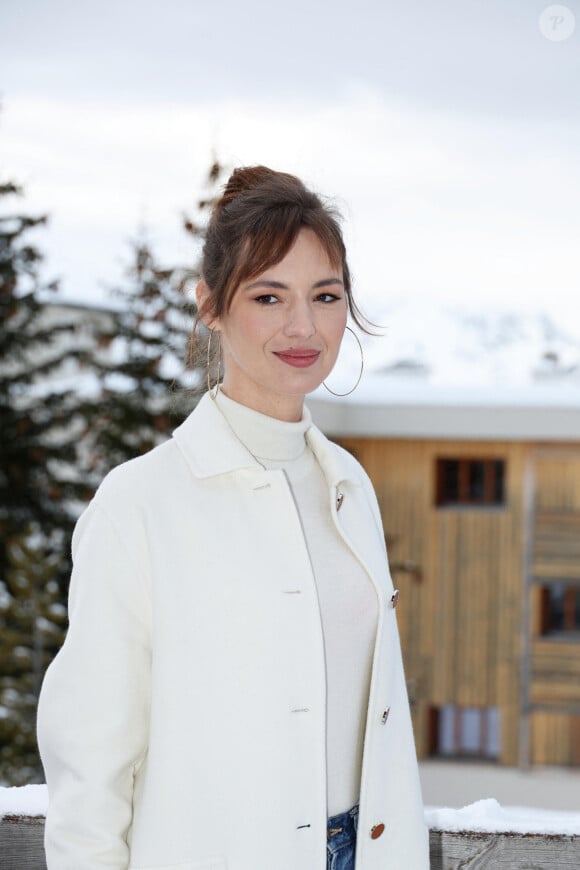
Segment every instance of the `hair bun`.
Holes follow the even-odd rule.
[[[223,194],[217,203],[217,208],[222,208],[226,206],[241,194],[259,187],[264,183],[276,177],[284,177],[291,178],[285,173],[277,172],[263,165],[258,165],[254,166],[240,167],[234,169],[225,186]]]

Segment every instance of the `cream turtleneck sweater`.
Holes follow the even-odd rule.
[[[312,422],[307,407],[300,422],[286,422],[267,416],[230,399],[220,391],[215,401],[237,437],[266,469],[283,469],[288,480],[301,521],[317,590],[324,637],[327,689],[327,815],[332,816],[349,809],[359,800],[362,756],[374,642],[377,628],[378,604],[373,584],[363,568],[337,532],[328,508],[328,488],[321,468],[305,439],[305,434]]]

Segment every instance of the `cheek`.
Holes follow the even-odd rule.
[[[237,315],[235,323],[235,328],[226,329],[224,337],[228,346],[235,352],[251,353],[260,351],[272,332],[271,331],[260,316],[252,312]]]
[[[347,320],[347,316],[346,309],[342,311],[338,311],[331,325],[329,323],[329,340],[334,344],[340,345],[345,332]]]
[[[273,311],[270,309],[257,306],[246,312],[243,318],[240,322],[240,327],[239,331],[246,343],[255,346],[256,350],[260,349],[272,338],[276,336],[280,328],[280,315],[278,311]]]

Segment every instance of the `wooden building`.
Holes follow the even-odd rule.
[[[505,765],[551,764],[580,765],[580,386],[533,385],[525,389],[446,390],[424,383],[390,384],[386,377],[366,387],[366,395],[327,400],[318,392],[309,402],[316,424],[360,459],[374,483],[383,516],[394,583],[401,591],[397,610],[419,757],[489,758]]]

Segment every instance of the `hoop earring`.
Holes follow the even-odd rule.
[[[348,391],[344,393],[338,393],[329,388],[323,380],[323,385],[327,390],[330,393],[336,396],[341,397],[351,394],[358,386],[362,378],[364,367],[364,352],[360,341],[356,333],[348,326],[344,327],[353,335],[357,342],[359,349],[361,358],[360,363],[360,369],[358,377],[353,387]]]
[[[218,353],[217,376],[216,384],[212,387],[210,379],[211,359],[211,341],[215,331],[211,330],[209,332],[207,348],[207,353],[206,374],[208,391],[211,398],[215,401],[220,385],[221,361],[221,340],[220,333],[217,331],[218,345]]]

